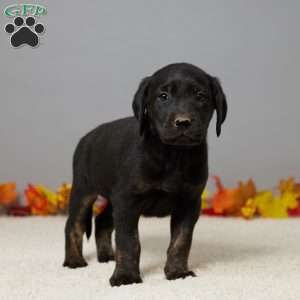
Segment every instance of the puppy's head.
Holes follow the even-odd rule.
[[[225,120],[227,112],[227,106],[226,99],[218,79],[211,76],[199,68],[193,65],[184,63],[178,63],[169,65],[157,71],[153,75],[143,79],[134,97],[133,104],[133,109],[135,116],[140,121],[140,133],[141,135],[149,131],[155,131],[163,143],[173,145],[187,145],[187,146],[200,144],[206,137],[209,124],[215,109],[217,116],[216,132],[218,137],[221,132],[221,125]]]

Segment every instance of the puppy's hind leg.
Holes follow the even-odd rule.
[[[88,239],[91,233],[92,205],[95,201],[97,196],[94,194],[87,193],[81,189],[80,189],[73,185],[72,189],[70,201],[69,216],[66,223],[65,230],[65,260],[63,266],[74,268],[88,266],[82,255],[83,234],[86,233]]]
[[[95,218],[95,235],[97,251],[98,261],[101,262],[107,262],[111,260],[114,260],[114,253],[112,247],[112,240],[113,224],[112,207],[110,203],[109,204],[102,213]]]

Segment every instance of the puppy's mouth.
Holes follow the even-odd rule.
[[[162,137],[161,139],[164,144],[172,145],[177,146],[191,146],[198,145],[200,144],[202,140],[200,136],[196,138],[194,137],[189,136],[183,133],[179,135],[174,137]]]

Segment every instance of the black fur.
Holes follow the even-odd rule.
[[[173,279],[194,276],[193,272],[188,270],[187,262],[192,240],[193,230],[201,209],[200,196],[206,184],[208,174],[206,134],[214,109],[217,113],[217,136],[221,131],[221,125],[225,121],[227,110],[226,99],[218,80],[197,67],[186,63],[178,63],[164,67],[142,81],[134,97],[133,103],[134,117],[129,117],[101,125],[82,138],[75,151],[73,166],[73,184],[70,203],[69,217],[66,226],[66,253],[64,265],[73,268],[87,266],[82,254],[82,236],[85,231],[89,238],[91,231],[92,206],[98,194],[108,199],[108,208],[100,215],[96,217],[96,241],[99,261],[103,262],[116,258],[116,268],[110,280],[112,286],[141,282],[139,267],[140,247],[138,232],[138,222],[141,215],[162,217],[171,214],[171,237],[165,269],[166,278]],[[111,244],[111,234],[114,228],[116,232],[116,252],[114,256]]]

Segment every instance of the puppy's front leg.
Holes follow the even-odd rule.
[[[114,208],[114,217],[115,233],[116,251],[115,256],[116,266],[113,274],[110,280],[111,286],[117,286],[129,284],[142,282],[140,275],[139,267],[140,255],[140,245],[138,231],[138,226],[139,214],[132,209],[127,206],[123,208],[121,203],[120,207]]]
[[[194,272],[188,270],[188,259],[191,246],[194,226],[198,219],[200,212],[200,197],[194,197],[195,199],[181,199],[179,205],[171,216],[171,239],[169,247],[167,253],[167,261],[164,269],[166,276],[166,278],[170,280],[180,278],[184,278],[188,276],[195,276]]]

